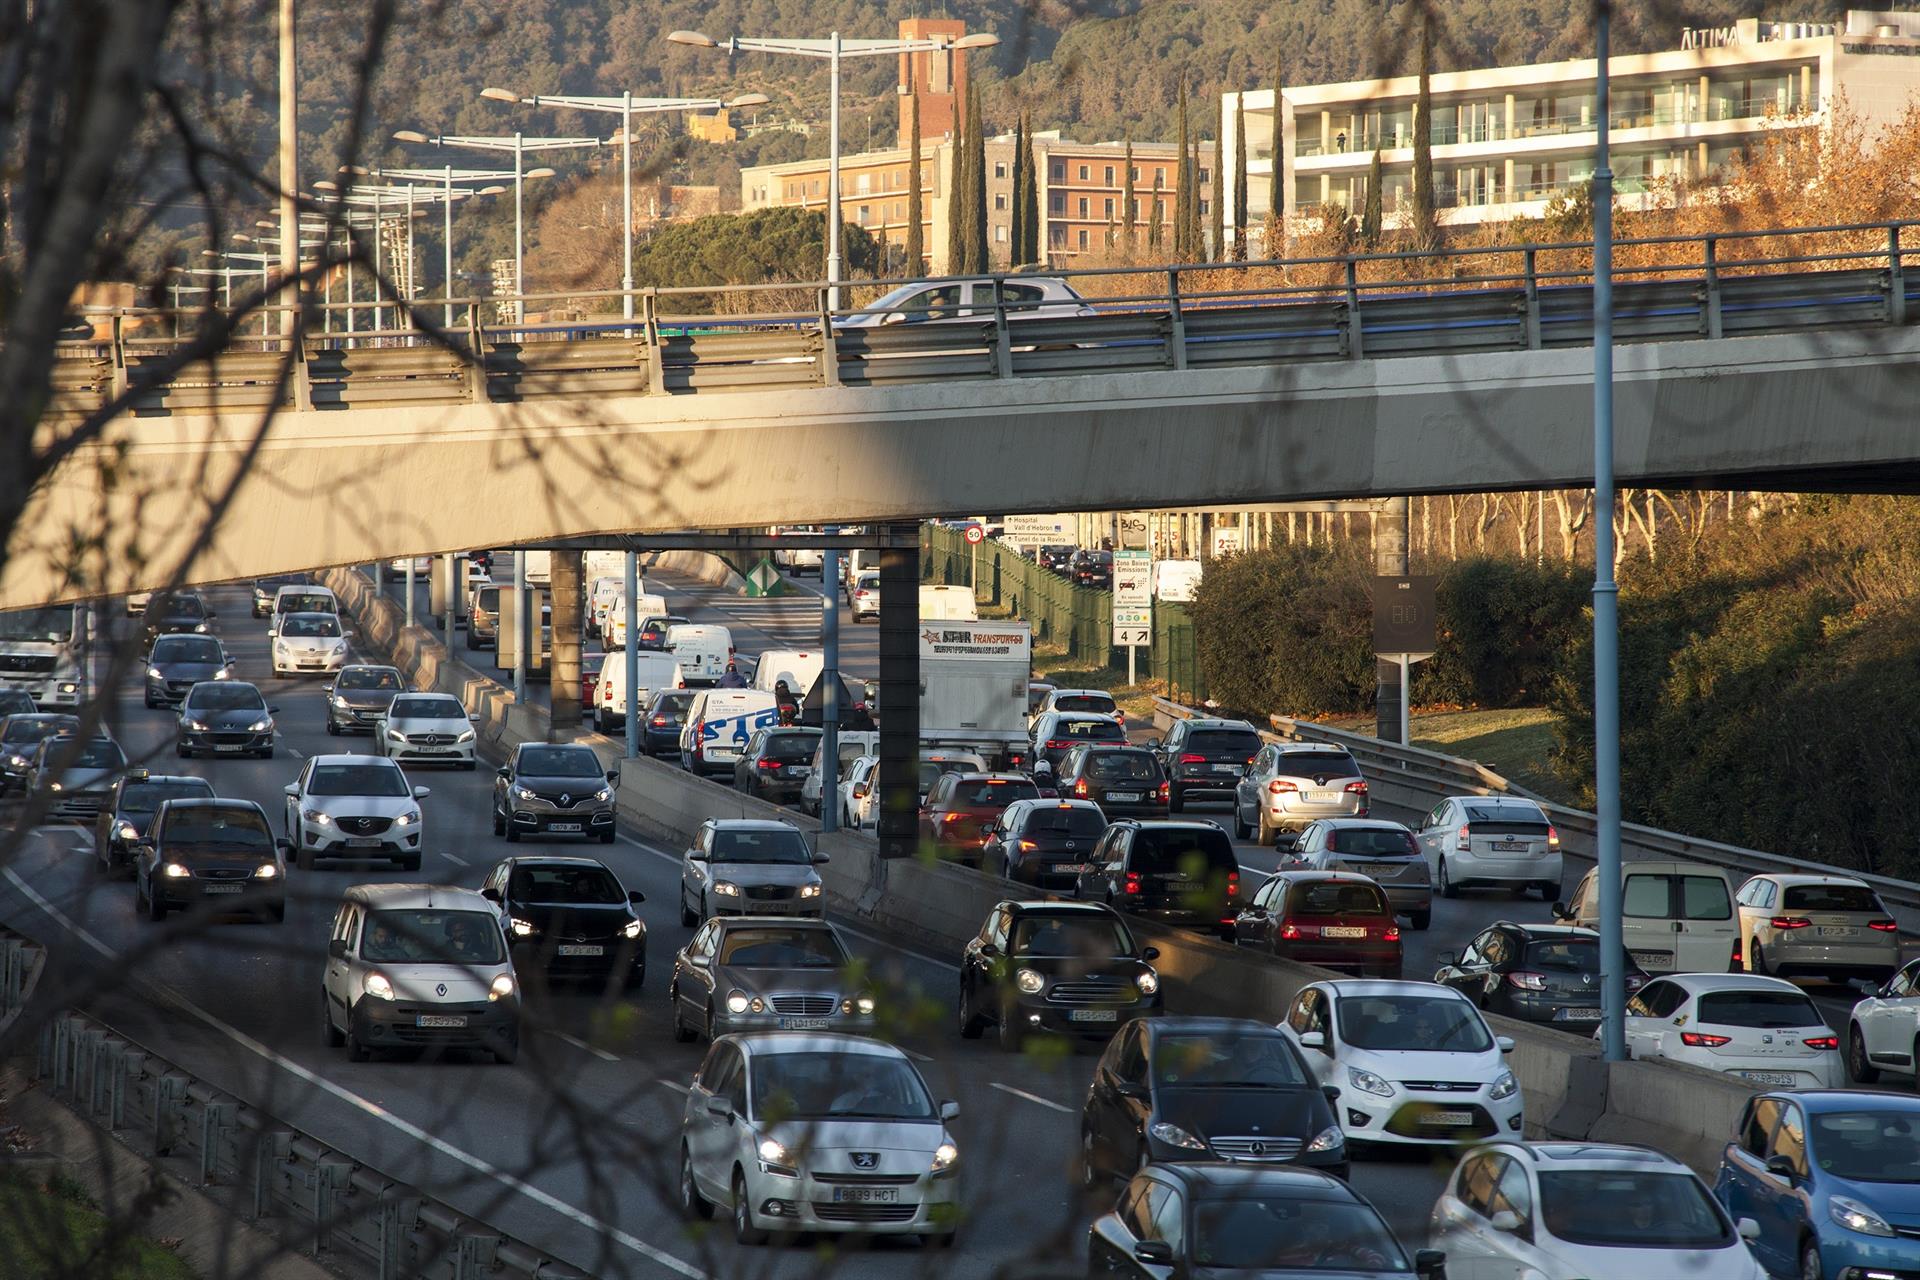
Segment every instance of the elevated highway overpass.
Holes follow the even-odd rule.
[[[635,324],[529,332],[470,328],[446,348],[415,334],[308,335],[296,351],[236,351],[180,368],[170,342],[127,336],[73,346],[56,365],[48,433],[122,403],[99,442],[76,450],[38,490],[0,573],[0,608],[161,585],[184,562],[184,580],[212,581],[404,555],[604,533],[887,520],[963,513],[1236,506],[1280,501],[1591,484],[1590,290],[1575,269],[1541,270],[1537,248],[1515,249],[1524,270],[1455,277],[1442,255],[1430,280],[1364,282],[1366,259],[1345,260],[1346,285],[1291,285],[1246,277],[1223,289],[1220,268],[1147,274],[1161,290],[1063,316],[987,305],[931,323],[864,325],[847,315],[677,315],[687,298],[651,291]],[[1881,247],[1721,266],[1710,241],[1681,241],[1707,265],[1623,272],[1618,293],[1617,477],[1624,485],[1898,491],[1919,488],[1920,339],[1898,226],[1872,229]],[[223,515],[201,546],[195,539],[217,504]]]

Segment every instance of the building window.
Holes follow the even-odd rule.
[[[1138,183],[1141,175],[1140,167],[1136,165],[1131,167],[1130,172],[1130,179]]]
[[[1003,162],[995,162],[994,175],[996,179],[1003,179],[1007,176],[1006,169],[1006,164]]]
[[[1065,248],[1067,241],[1066,228],[1059,226],[1050,226],[1048,233],[1049,248]]]
[[[856,193],[861,195],[870,194],[872,189],[872,177],[871,173],[861,172],[856,179]]]
[[[1104,217],[1111,222],[1115,214],[1115,200],[1109,197],[1104,200]]]
[[[1052,181],[1065,181],[1065,164],[1060,162],[1055,162],[1051,168]]]
[[[1084,229],[1078,231],[1077,236],[1077,242],[1079,250],[1084,251],[1089,248],[1089,232]]]
[[[1007,227],[1003,224],[997,224],[995,227],[995,238],[996,242],[1003,243],[1007,242]]]
[[[1114,166],[1109,165],[1104,168],[1104,185],[1109,186],[1114,185],[1116,171]]]
[[[1210,182],[1210,172],[1208,168],[1204,167],[1199,167],[1197,174],[1199,183],[1204,184]]]
[[[1078,181],[1085,182],[1089,180],[1090,172],[1089,165],[1082,165],[1078,166]]]
[[[1204,198],[1199,201],[1199,207],[1198,212],[1200,216],[1206,216],[1210,214],[1210,201]]]
[[[997,210],[1005,210],[1007,206],[1007,198],[1005,193],[996,193],[994,197],[994,208]]]
[[[1050,196],[1050,213],[1057,215],[1065,214],[1065,196],[1055,193]]]
[[[858,224],[863,227],[869,225],[870,217],[870,206],[862,204],[858,208]]]
[[[1081,196],[1078,200],[1078,216],[1083,219],[1089,217],[1089,199]]]

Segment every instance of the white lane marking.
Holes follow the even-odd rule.
[[[616,1062],[620,1060],[617,1055],[601,1049],[567,1033],[550,1030],[548,1034],[568,1044],[607,1062]]]
[[[287,744],[286,749],[296,758],[302,759],[306,758],[304,753],[297,747]]]
[[[523,1195],[543,1207],[619,1243],[646,1258],[690,1280],[713,1280],[707,1273],[583,1211],[439,1137],[280,1054],[183,997],[169,986],[150,983],[177,1005],[255,1055],[391,1127],[403,1134]],[[42,910],[74,936],[112,960],[118,954],[79,925],[8,867],[3,870],[6,878]]]
[[[900,1052],[908,1056],[916,1061],[924,1063],[933,1061],[933,1057],[902,1046],[896,1045]]]
[[[1012,1086],[997,1082],[990,1082],[990,1087],[1008,1094],[1063,1114],[1072,1114],[1072,1109],[1066,1106]]]
[[[448,860],[463,867],[471,865],[468,861],[455,854],[450,852],[446,852],[441,855]]]
[[[97,848],[93,832],[87,827],[72,827],[67,829],[74,837],[77,843],[88,852],[93,852]]]
[[[687,1095],[691,1092],[689,1086],[684,1085],[660,1077],[656,1082],[662,1086],[683,1095]]]

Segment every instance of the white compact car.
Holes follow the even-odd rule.
[[[1479,1011],[1459,993],[1431,983],[1381,980],[1331,980],[1302,987],[1280,1028],[1300,1049],[1322,1084],[1341,1089],[1335,1108],[1350,1144],[1457,1145],[1483,1139],[1519,1134],[1523,1124],[1523,1099],[1517,1078],[1503,1060],[1515,1042],[1493,1035]]]
[[[336,674],[348,661],[350,636],[333,613],[290,613],[283,617],[271,641],[272,670],[277,677],[302,674]]]
[[[423,817],[418,801],[431,793],[426,786],[410,786],[399,766],[391,760],[365,755],[333,754],[310,757],[294,783],[285,786],[285,826],[302,869],[310,869],[317,857],[390,859],[406,870],[417,870],[421,864]]]
[[[1701,1180],[1677,1160],[1647,1147],[1561,1142],[1530,1144],[1499,1140],[1464,1155],[1431,1212],[1430,1244],[1445,1253],[1448,1280],[1652,1280],[1678,1276],[1690,1280],[1767,1280],[1766,1273],[1749,1251],[1747,1239],[1759,1235],[1758,1223],[1746,1218],[1736,1225]]]
[[[1873,1084],[1884,1070],[1914,1076],[1920,1059],[1920,959],[1903,966],[1885,985],[1858,979],[1855,984],[1864,996],[1851,1010],[1848,1043],[1848,1066],[1851,1077],[1860,1084]],[[1916,1075],[1915,1085],[1920,1088],[1920,1075]]]
[[[1737,973],[1673,975],[1649,982],[1629,999],[1624,1022],[1628,1053],[1633,1059],[1663,1059],[1730,1074],[1760,1086],[1788,1088],[1839,1088],[1846,1083],[1839,1038],[1803,991],[1784,979]]]
[[[960,1152],[946,1125],[960,1114],[957,1102],[934,1100],[918,1070],[899,1047],[861,1037],[788,1032],[725,1035],[714,1042],[688,1092],[683,1122],[679,1183],[683,1209],[691,1219],[710,1217],[716,1204],[728,1210],[738,1242],[758,1244],[772,1231],[919,1235],[930,1243],[952,1245],[958,1229]]]
[[[876,826],[879,807],[879,763],[877,755],[861,755],[852,761],[837,788],[840,796],[840,824],[844,829],[865,830]]]
[[[1563,864],[1559,835],[1540,806],[1532,800],[1507,796],[1461,796],[1441,800],[1415,834],[1431,866],[1433,883],[1444,897],[1455,897],[1462,888],[1495,887],[1523,892],[1532,887],[1548,902],[1560,896]]]
[[[469,771],[475,768],[476,731],[473,726],[474,717],[451,694],[401,694],[392,700],[384,717],[374,723],[373,731],[377,752],[392,760],[456,765]]]

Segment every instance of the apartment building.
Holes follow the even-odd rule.
[[[1260,236],[1269,211],[1276,132],[1288,179],[1283,195],[1289,220],[1330,207],[1356,213],[1363,207],[1373,154],[1382,158],[1382,203],[1390,225],[1411,209],[1414,130],[1425,126],[1431,138],[1437,209],[1444,225],[1540,216],[1550,201],[1587,183],[1593,170],[1595,62],[1590,59],[1437,73],[1431,77],[1432,120],[1416,121],[1417,76],[1285,88],[1277,115],[1272,89],[1223,94],[1220,108],[1228,171],[1232,173],[1235,113],[1245,105],[1250,239]],[[1623,207],[1642,202],[1661,179],[1700,180],[1775,129],[1822,129],[1840,98],[1872,124],[1896,119],[1920,87],[1920,13],[1853,10],[1832,24],[1742,20],[1729,27],[1688,30],[1679,49],[1611,58],[1611,165]]]

